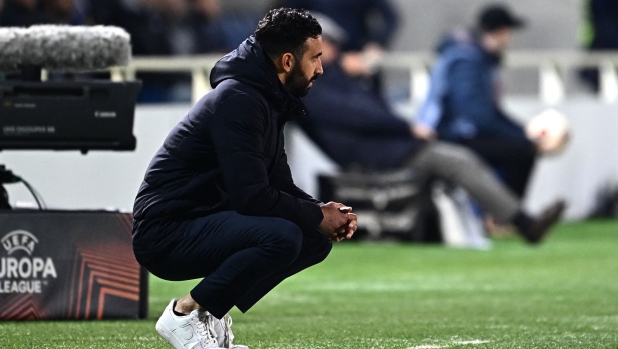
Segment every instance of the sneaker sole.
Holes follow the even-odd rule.
[[[158,333],[172,346],[177,349],[192,349],[185,347],[175,339],[175,337],[169,329],[163,324],[157,321],[155,328]],[[202,348],[201,343],[196,343],[192,348]],[[213,347],[208,349],[227,349],[225,348]],[[231,347],[234,348],[236,347]]]
[[[155,328],[158,333],[171,345],[175,348],[178,349],[184,349],[182,345],[178,346],[174,344],[175,340],[172,340],[172,334],[170,330],[168,328],[158,321],[156,322]]]

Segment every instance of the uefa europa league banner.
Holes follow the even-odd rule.
[[[144,318],[147,314],[147,272],[136,262],[131,245],[132,215],[125,213],[98,211],[0,211],[0,320],[77,319]]]

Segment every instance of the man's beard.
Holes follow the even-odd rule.
[[[295,65],[292,70],[290,75],[286,81],[285,86],[288,91],[293,95],[299,97],[303,97],[307,95],[310,89],[309,84],[310,83],[318,78],[318,75],[314,75],[311,79],[307,79],[299,65]]]

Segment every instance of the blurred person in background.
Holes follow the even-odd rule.
[[[176,56],[188,56],[196,53],[197,43],[201,40],[207,40],[207,38],[201,38],[194,35],[192,26],[188,19],[193,11],[189,0],[159,0],[161,5],[161,12],[166,34],[170,47],[171,55]],[[191,99],[191,87],[192,81],[191,74],[187,72],[175,72],[166,74],[169,85],[165,102],[184,103],[190,103]]]
[[[170,56],[174,54],[174,50],[182,46],[180,42],[175,48],[172,43],[170,24],[174,22],[174,18],[183,8],[183,4],[175,5],[165,0],[90,0],[88,7],[88,12],[90,20],[93,24],[118,26],[126,30],[131,36],[132,55],[136,57],[143,56]],[[165,73],[143,72],[136,75],[137,79],[141,80],[143,84],[137,99],[138,103],[150,103],[173,102],[173,89],[178,77],[173,74]],[[177,0],[182,3],[187,0]]]
[[[42,0],[42,9],[49,17],[49,23],[54,24],[77,25],[82,25],[86,24],[86,17],[83,11],[83,8],[78,6],[79,0]]]
[[[504,113],[499,104],[501,89],[499,78],[499,69],[503,54],[510,44],[514,31],[524,26],[523,20],[515,16],[504,6],[499,4],[486,6],[479,14],[476,28],[472,30],[458,29],[443,39],[438,48],[438,59],[431,72],[430,90],[417,118],[417,135],[428,140],[437,139],[462,145],[472,150],[493,167],[513,192],[520,198],[524,196],[535,161],[539,153],[537,144],[527,137],[523,126],[514,121]]]
[[[215,53],[224,54],[235,48],[252,33],[260,18],[244,21],[244,17],[239,15],[235,12],[223,13],[220,0],[161,0],[163,5],[163,11],[169,39],[171,46],[172,55],[189,55]],[[175,82],[171,88],[171,101],[178,102],[190,102],[191,96],[191,74],[174,73]],[[238,22],[242,23],[240,33],[231,34],[238,30]],[[241,38],[233,36],[241,34]]]
[[[189,0],[159,0],[161,5],[160,12],[166,28],[168,38],[171,48],[172,55],[190,55],[194,53],[197,39],[192,35],[190,26],[186,21],[192,11]]]
[[[252,33],[259,19],[234,13],[223,13],[220,0],[88,0],[89,17],[92,24],[114,25],[124,28],[131,36],[133,57],[187,55],[229,52]],[[190,102],[191,94],[191,76],[187,73],[162,73],[149,72],[137,74],[137,78],[143,81],[143,86],[138,96],[138,103],[149,103]]]
[[[125,29],[131,35],[132,55],[172,55],[172,50],[166,25],[164,0],[90,0],[89,9],[89,14],[92,19],[93,24],[118,26]]]
[[[192,24],[195,36],[198,38],[197,43],[196,53],[200,54],[207,53],[221,53],[228,52],[236,47],[250,35],[261,18],[260,14],[251,9],[241,8],[223,8],[221,0],[190,0],[193,10],[189,19]]]
[[[348,35],[348,40],[341,46],[342,54],[341,58],[342,64],[346,65],[349,72],[364,78],[370,83],[377,93],[382,93],[382,77],[378,70],[377,63],[383,55],[394,35],[399,23],[399,19],[396,9],[391,0],[282,0],[283,6],[297,8],[303,8],[313,12],[321,13],[330,18],[343,28]]]
[[[38,0],[5,0],[2,11],[0,13],[0,26],[7,27],[28,27],[32,25],[49,23],[51,19],[45,12],[41,11]]]
[[[607,51],[618,50],[618,1],[614,0],[585,0],[585,19],[581,29],[580,38],[585,48],[592,52],[597,51]],[[597,93],[599,89],[599,74],[598,69],[584,69],[580,71],[580,77]]]
[[[343,52],[354,51],[362,51],[369,48],[381,50],[388,46],[398,25],[399,21],[397,13],[390,0],[283,0],[283,5],[287,7],[296,8],[303,8],[312,12],[322,13],[332,19],[348,33],[348,40],[343,44],[341,48]]]
[[[559,218],[565,206],[564,202],[559,200],[547,207],[538,218],[523,210],[521,200],[499,181],[487,164],[471,151],[461,146],[438,141],[427,141],[416,135],[422,132],[393,113],[384,99],[374,91],[364,85],[361,78],[347,71],[341,60],[341,45],[349,36],[335,21],[322,14],[314,12],[323,29],[322,61],[325,72],[314,85],[310,94],[302,98],[309,112],[308,116],[297,120],[300,127],[321,150],[343,169],[358,168],[381,170],[408,167],[427,176],[440,178],[462,187],[501,222],[513,223],[523,238],[530,243],[539,243],[551,227]]]
[[[221,0],[190,0],[191,10],[188,17],[188,21],[191,27],[192,33],[196,39],[195,42],[195,54],[218,53],[225,53],[230,51],[240,43],[231,44],[227,39],[225,30],[221,5]]]

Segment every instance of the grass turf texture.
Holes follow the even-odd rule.
[[[350,242],[336,245],[326,261],[285,281],[244,316],[233,309],[235,342],[249,345],[251,349],[274,348],[413,348],[417,349],[462,348],[618,348],[618,221],[599,221],[564,224],[540,247],[528,247],[516,238],[499,238],[491,251],[454,250],[442,247],[405,244],[367,244]],[[154,331],[154,323],[171,298],[184,295],[197,281],[174,283],[151,277],[149,319],[137,321],[35,322],[0,322],[0,348],[172,348]]]

